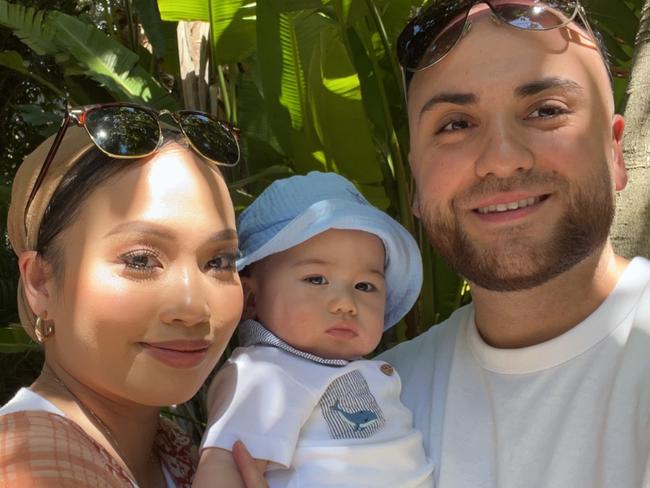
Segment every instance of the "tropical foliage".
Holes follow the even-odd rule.
[[[423,0],[161,0],[157,4],[143,0],[104,0],[95,4],[71,1],[49,6],[0,1],[0,38],[4,43],[0,58],[0,86],[17,85],[16,94],[7,98],[0,112],[4,133],[12,136],[0,157],[5,186],[0,188],[0,205],[4,219],[8,202],[8,183],[18,160],[55,129],[66,102],[73,105],[110,100],[136,101],[160,108],[183,107],[176,35],[176,22],[201,20],[210,24],[206,72],[198,74],[205,80],[216,114],[241,127],[244,164],[233,172],[231,190],[237,206],[242,209],[273,178],[315,169],[340,172],[355,182],[371,202],[398,218],[419,239],[425,263],[425,281],[421,301],[386,342],[391,343],[413,336],[442,319],[470,297],[466,285],[435,256],[409,209],[413,189],[407,162],[408,146],[402,79],[393,48],[397,34]],[[593,0],[588,3],[597,27],[601,30],[612,57],[617,104],[623,107],[641,6],[641,0]],[[15,324],[15,262],[6,245],[0,251],[0,326],[0,352],[20,351],[24,356],[31,346]]]

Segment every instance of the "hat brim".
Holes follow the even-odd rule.
[[[370,205],[339,199],[318,201],[291,220],[270,239],[253,252],[246,254],[237,261],[237,268],[241,270],[255,262],[298,245],[329,229],[343,229],[364,231],[378,236],[383,242],[386,252],[385,279],[387,290],[384,326],[385,330],[396,324],[411,309],[418,297],[422,283],[422,263],[419,249],[413,237],[398,223],[383,212]]]

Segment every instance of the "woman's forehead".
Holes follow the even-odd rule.
[[[86,222],[101,231],[101,226],[109,227],[122,221],[135,220],[148,220],[167,223],[184,228],[188,226],[207,226],[206,230],[224,227],[235,228],[234,212],[226,185],[221,174],[206,163],[191,150],[176,144],[170,144],[150,158],[136,163],[110,178],[97,188],[86,200],[82,212],[87,218]]]

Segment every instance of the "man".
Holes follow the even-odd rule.
[[[397,367],[403,382],[403,402],[413,410],[416,427],[423,432],[426,448],[436,467],[437,487],[561,488],[650,486],[650,262],[639,257],[629,262],[614,254],[607,234],[614,214],[615,191],[625,188],[626,175],[621,146],[624,121],[614,110],[610,81],[601,50],[577,2],[496,1],[488,2],[440,2],[409,24],[399,39],[398,52],[409,82],[407,95],[412,171],[418,188],[413,211],[424,223],[434,248],[471,284],[473,303],[414,340],[400,345],[382,356]]]

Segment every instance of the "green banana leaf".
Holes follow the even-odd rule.
[[[189,20],[210,22],[211,31],[210,36],[213,63],[218,64],[238,63],[248,57],[254,50],[256,43],[256,1],[236,0],[158,0],[161,18],[168,21],[174,21]]]
[[[142,102],[157,108],[172,108],[176,105],[169,93],[139,64],[137,55],[117,42],[107,36],[95,26],[58,11],[41,11],[0,0],[0,25],[8,28],[39,55],[53,55],[59,64],[65,68],[69,67],[88,76],[101,84],[118,100],[125,101]]]
[[[257,5],[257,54],[266,110],[274,133],[284,153],[290,156],[296,170],[301,173],[316,169],[326,169],[330,167],[313,125],[308,99],[306,77],[306,62],[313,54],[319,40],[319,31],[327,26],[327,21],[312,10],[287,11],[285,2],[278,0],[267,0]]]
[[[66,95],[61,90],[52,83],[27,68],[23,59],[19,53],[15,51],[5,51],[0,53],[0,65],[4,66],[17,72],[26,77],[31,78],[49,89],[57,96],[63,97]]]

